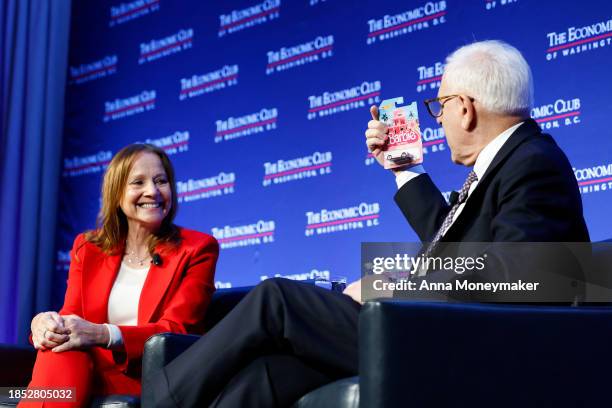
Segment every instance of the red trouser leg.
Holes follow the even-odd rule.
[[[93,361],[91,355],[85,351],[70,351],[55,353],[48,350],[38,352],[29,388],[35,387],[46,388],[65,388],[69,387],[74,388],[76,402],[43,401],[45,402],[23,402],[18,405],[19,408],[34,407],[77,407],[85,406],[91,397],[93,374]]]

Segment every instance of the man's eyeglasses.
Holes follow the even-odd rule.
[[[430,99],[425,100],[424,103],[426,106],[429,113],[432,117],[437,118],[441,116],[444,108],[444,104],[452,98],[462,96],[458,94],[448,95]],[[472,101],[474,101],[474,98],[468,97]]]

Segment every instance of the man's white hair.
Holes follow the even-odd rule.
[[[459,48],[447,57],[444,75],[447,85],[454,89],[459,93],[464,93],[472,97],[484,106],[489,111],[499,114],[530,116],[530,110],[533,104],[533,82],[530,68],[520,51],[505,42],[494,40],[477,42]]]

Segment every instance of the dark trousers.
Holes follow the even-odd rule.
[[[289,406],[307,392],[337,379],[358,375],[358,317],[360,305],[347,296],[310,285],[276,277],[265,281],[256,287],[220,322],[208,333],[164,368],[145,388],[155,407],[196,407],[205,406],[228,407],[278,407]]]

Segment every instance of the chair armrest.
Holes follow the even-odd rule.
[[[194,335],[185,335],[170,333],[160,333],[150,337],[145,344],[143,358],[142,362],[143,366],[143,378],[148,370],[150,372],[156,371],[166,365],[201,337]],[[252,287],[240,287],[238,288],[224,289],[218,290],[214,293],[213,298],[206,313],[204,324],[207,332],[238,304],[246,295]]]
[[[30,380],[37,352],[31,345],[24,346],[20,345],[16,345],[0,344],[0,361],[2,361],[2,367],[0,370],[0,386],[27,386]]]
[[[160,333],[150,337],[145,344],[142,363],[143,367],[143,378],[148,370],[148,372],[156,371],[166,365],[197,340],[201,336],[191,335],[185,335],[170,333]],[[252,287],[238,287],[240,288],[224,289],[218,290],[214,293],[213,298],[206,314],[204,324],[207,332],[238,304]]]
[[[403,372],[410,370],[410,364],[406,361],[409,342],[411,332],[405,324],[397,324],[399,311],[394,308],[386,302],[370,301],[364,304],[361,310],[359,318],[359,361],[360,403],[364,406],[373,408],[399,405],[394,391],[389,394],[388,390],[399,389],[404,386]],[[396,365],[391,356],[395,349],[398,360]],[[405,405],[412,405],[410,401],[402,400]]]
[[[202,336],[170,333],[161,333],[152,336],[145,342],[142,363],[143,381],[148,373],[156,372],[176,358],[181,353],[198,340]]]
[[[359,377],[354,377],[344,378],[322,386],[307,393],[294,403],[291,408],[359,408]]]
[[[146,371],[155,371],[166,365],[201,337],[194,335],[185,335],[170,333],[160,333],[150,337],[145,344],[142,363],[144,376]],[[238,304],[249,291],[252,287],[240,287],[237,288],[217,290],[214,295],[206,314],[204,324],[207,332]]]
[[[142,388],[141,403],[143,407],[153,406],[153,395],[155,387],[153,379],[159,374],[161,369],[168,364],[184,351],[202,337],[195,335],[188,335],[172,333],[161,333],[152,336],[145,342],[142,361]]]
[[[162,368],[173,360],[201,337],[196,335],[186,335],[171,333],[161,333],[152,336],[145,342],[142,363],[142,372],[143,398],[146,393],[143,389],[150,383],[150,379]],[[225,289],[218,290],[214,293],[213,297],[205,316],[204,325],[205,331],[207,332],[238,304],[249,291],[252,287],[241,287],[237,288]]]
[[[205,316],[204,323],[204,330],[207,332],[230,312],[248,293],[252,288],[250,285],[245,287],[241,287],[226,289],[218,289],[214,294]]]
[[[474,407],[487,406],[609,406],[612,402],[612,393],[609,386],[609,371],[612,364],[612,308],[578,308],[541,306],[477,305],[375,301],[364,304],[360,317],[360,395],[363,406],[371,407],[436,406],[450,406],[457,405]]]

